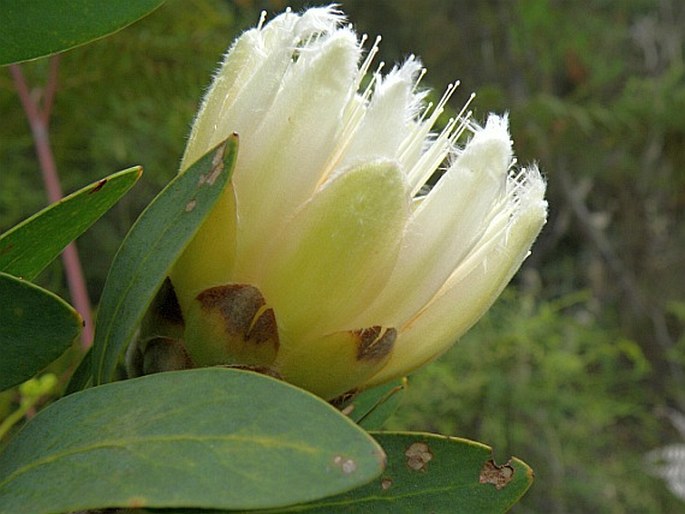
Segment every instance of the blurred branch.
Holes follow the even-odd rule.
[[[20,66],[16,64],[9,67],[16,89],[29,123],[41,169],[43,179],[49,202],[53,203],[60,200],[63,196],[53,152],[51,148],[49,136],[49,122],[57,86],[57,80],[59,60],[58,56],[50,57],[48,78],[42,93],[42,106],[33,97]],[[82,334],[82,343],[84,348],[90,347],[93,337],[93,328],[90,301],[77,249],[73,241],[63,250],[62,257],[71,297],[75,307],[83,317],[85,325]]]
[[[599,253],[620,285],[633,312],[639,316],[646,316],[651,324],[654,338],[663,350],[670,350],[675,343],[669,332],[665,315],[662,309],[657,306],[649,306],[645,300],[633,273],[625,265],[606,235],[592,220],[592,213],[584,201],[584,196],[580,186],[574,184],[568,171],[563,164],[559,163],[556,172],[560,180],[562,193],[579,223],[582,232]],[[681,389],[685,388],[685,376],[680,366],[671,359],[665,359],[672,377],[675,382]]]
[[[43,95],[44,98],[41,112],[44,124],[48,128],[57,87],[57,83],[59,66],[59,56],[54,56],[49,61],[49,70],[48,78]]]

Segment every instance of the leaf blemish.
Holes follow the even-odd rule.
[[[388,356],[392,349],[397,336],[397,330],[393,328],[384,328],[380,326],[374,326],[364,329],[352,331],[352,334],[358,339],[357,360],[364,361],[379,362]]]
[[[226,148],[226,142],[217,149],[213,156],[212,161],[212,169],[209,175],[206,180],[206,184],[213,185],[216,180],[224,169],[224,164],[223,160]]]
[[[104,178],[106,179],[102,179],[87,193],[90,194],[100,191],[104,186],[107,183],[108,179]]]
[[[384,491],[389,489],[392,485],[392,481],[390,478],[386,477],[381,480],[381,489],[384,490]]]
[[[492,484],[499,490],[506,486],[513,478],[514,472],[514,468],[510,465],[510,461],[500,467],[490,458],[483,466],[481,470],[479,480],[481,484]]]
[[[0,249],[0,256],[4,255],[11,251],[14,247],[14,244],[11,243],[1,248]]]
[[[342,456],[338,455],[334,457],[333,462],[334,465],[342,470],[343,474],[348,475],[356,471],[357,467],[356,463],[353,459],[345,458]]]
[[[128,501],[128,507],[133,508],[141,508],[146,506],[147,505],[147,501],[145,498],[141,497],[131,497]]]
[[[342,409],[341,413],[344,415],[349,416],[355,409],[355,404],[352,403]]]
[[[415,442],[409,446],[405,452],[405,456],[407,457],[407,464],[409,468],[415,471],[426,472],[428,463],[434,457],[428,445],[423,442]]]
[[[185,212],[191,212],[195,207],[197,203],[197,202],[194,198],[187,203],[187,204],[185,208]]]

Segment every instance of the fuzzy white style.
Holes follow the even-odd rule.
[[[328,398],[400,377],[442,354],[483,315],[519,268],[546,219],[545,184],[536,167],[515,169],[507,118],[491,115],[482,128],[472,121],[466,106],[438,135],[431,131],[455,87],[451,85],[437,106],[425,105],[426,92],[417,86],[425,70],[413,55],[385,75],[369,71],[379,40],[365,54],[364,42],[334,7],[322,7],[297,14],[289,11],[242,34],[229,50],[205,98],[193,126],[182,164],[182,170],[232,133],[240,134],[240,148],[230,187],[170,275],[186,322],[185,341],[195,365],[231,364],[265,368],[291,382]],[[199,302],[203,291],[213,290],[211,300]],[[230,316],[247,316],[250,320],[232,323]]]

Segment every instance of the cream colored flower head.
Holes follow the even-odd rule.
[[[434,106],[425,103],[426,94],[418,84],[425,70],[414,56],[385,74],[370,71],[377,45],[365,52],[365,43],[334,7],[322,7],[297,14],[289,11],[242,34],[229,50],[200,108],[184,155],[182,170],[232,133],[239,133],[240,145],[232,183],[170,275],[185,321],[185,343],[194,365],[232,365],[263,369],[327,398],[402,376],[443,353],[482,316],[519,268],[546,219],[545,184],[536,168],[515,169],[507,118],[491,115],[482,127],[473,122],[465,108],[437,135],[432,129],[454,87]]]

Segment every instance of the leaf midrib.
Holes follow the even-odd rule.
[[[304,454],[316,454],[321,452],[320,448],[298,442],[288,442],[278,438],[268,437],[245,436],[237,434],[215,435],[165,435],[136,437],[125,439],[118,439],[99,441],[95,444],[79,447],[49,455],[21,467],[13,472],[0,482],[0,490],[18,477],[34,469],[61,459],[71,456],[107,448],[130,448],[138,444],[146,444],[160,442],[225,442],[250,443],[263,447],[295,450]]]

